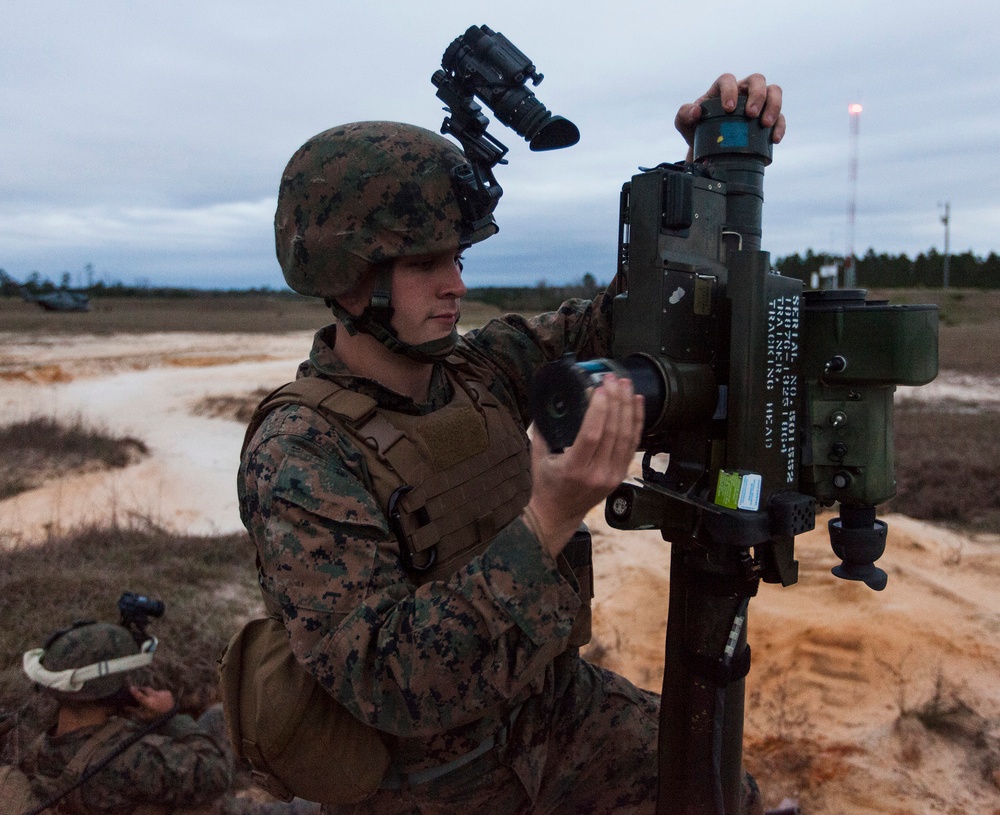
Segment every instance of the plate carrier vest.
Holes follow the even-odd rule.
[[[498,532],[519,517],[531,494],[531,472],[528,440],[518,417],[499,402],[488,386],[497,376],[489,367],[474,364],[456,353],[443,366],[454,395],[446,406],[420,417],[381,408],[374,399],[321,377],[301,377],[266,396],[254,412],[244,438],[243,455],[268,413],[283,405],[301,405],[311,409],[353,442],[364,457],[367,484],[398,542],[400,559],[408,575],[418,585],[447,578],[483,551]],[[227,728],[237,753],[251,763],[255,780],[279,799],[290,800],[294,794],[331,804],[354,804],[370,796],[380,784],[391,758],[378,733],[331,700],[292,655],[279,608],[265,594],[264,599],[269,619],[251,621],[230,643],[219,666]],[[582,601],[567,646],[577,648],[590,640],[592,581],[590,535],[583,526],[557,558],[559,570],[577,589]],[[304,731],[322,720],[321,738],[337,737],[319,759],[329,761],[337,754],[336,766],[323,766],[318,775],[328,780],[318,784],[310,761],[317,761],[315,750],[303,755]],[[267,714],[277,712],[284,725],[277,727]],[[346,615],[334,616],[335,625]]]
[[[531,494],[531,472],[528,439],[518,418],[492,395],[488,385],[496,376],[492,370],[455,353],[443,366],[455,394],[448,404],[426,415],[411,415],[381,408],[374,399],[317,376],[302,377],[275,390],[261,401],[251,419],[244,439],[244,450],[268,414],[281,405],[295,404],[310,407],[335,428],[355,441],[365,460],[371,489],[398,542],[401,561],[416,585],[446,578],[481,553],[500,530],[520,516]],[[570,639],[570,648],[589,643],[593,586],[589,536],[576,536],[558,559],[560,572],[578,586],[582,603]]]

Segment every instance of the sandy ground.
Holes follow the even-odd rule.
[[[0,340],[0,407],[7,422],[38,415],[74,420],[78,415],[89,425],[143,440],[153,455],[126,469],[71,476],[0,503],[0,541],[34,540],[80,524],[110,518],[144,518],[169,529],[200,534],[222,533],[241,529],[236,499],[235,476],[244,427],[235,421],[194,414],[195,405],[205,397],[249,394],[259,388],[273,389],[294,376],[296,366],[311,346],[311,331],[277,336],[173,333],[109,337],[74,337],[69,344]]]
[[[969,537],[900,516],[889,516],[889,542],[881,564],[889,574],[889,587],[882,593],[834,578],[824,515],[814,531],[797,539],[800,583],[786,588],[765,585],[750,606],[750,638],[755,660],[747,681],[746,762],[761,782],[768,807],[794,796],[808,815],[903,815],[909,813],[1000,813],[1000,536]],[[124,470],[67,477],[0,503],[0,546],[31,542],[83,522],[139,517],[181,532],[214,533],[240,529],[235,493],[235,474],[243,429],[239,422],[192,413],[205,396],[239,396],[281,384],[293,375],[311,340],[308,332],[276,336],[169,334],[103,338],[76,337],[68,347],[62,342],[29,342],[0,333],[0,402],[5,422],[36,415],[82,419],[146,441],[152,455]],[[596,541],[595,637],[589,653],[642,686],[659,690],[668,593],[669,547],[656,532],[620,532],[607,527],[600,507],[587,517]],[[934,384],[899,397],[1000,405],[1000,383],[943,374]]]

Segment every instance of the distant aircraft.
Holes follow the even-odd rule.
[[[90,310],[89,296],[84,290],[63,288],[49,293],[35,295],[28,291],[26,287],[0,269],[0,279],[17,288],[23,301],[36,303],[42,308],[48,311],[63,312],[80,311],[85,312]]]

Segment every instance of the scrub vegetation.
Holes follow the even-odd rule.
[[[182,710],[199,712],[218,700],[216,663],[226,643],[244,621],[262,612],[254,567],[253,546],[245,534],[205,537],[172,534],[151,524],[140,522],[108,528],[83,528],[40,544],[0,552],[0,678],[0,755],[6,741],[13,737],[14,711],[20,709],[25,728],[37,727],[52,710],[44,695],[33,692],[20,667],[24,651],[43,645],[54,630],[78,620],[118,621],[117,600],[125,590],[164,601],[166,609],[163,617],[151,620],[147,630],[159,639],[155,662],[137,682],[174,690]]]
[[[0,448],[3,452],[0,462],[0,501],[38,486],[48,479],[98,469],[126,467],[149,453],[144,441],[128,436],[119,436],[102,429],[89,427],[79,418],[67,423],[48,417],[38,416],[0,427]]]
[[[996,409],[975,411],[959,407],[945,409],[908,403],[895,411],[895,419],[897,496],[888,503],[893,511],[918,519],[942,523],[972,531],[1000,532],[1000,494],[997,489],[1000,479],[1000,415]]]

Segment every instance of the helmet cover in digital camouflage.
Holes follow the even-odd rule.
[[[463,217],[454,185],[453,171],[469,162],[458,146],[442,136],[420,127],[393,122],[359,122],[332,128],[311,138],[291,157],[282,177],[275,217],[276,252],[287,284],[298,293],[332,299],[352,291],[372,264],[393,258],[449,251],[484,240],[496,232],[495,221],[473,229]]]
[[[40,666],[51,673],[82,668],[106,661],[140,654],[140,648],[132,634],[124,627],[107,623],[91,622],[81,625],[77,625],[54,636],[46,647],[40,661]],[[78,691],[48,690],[59,699],[89,701],[105,699],[114,695],[126,685],[128,672],[116,672],[86,680]]]

